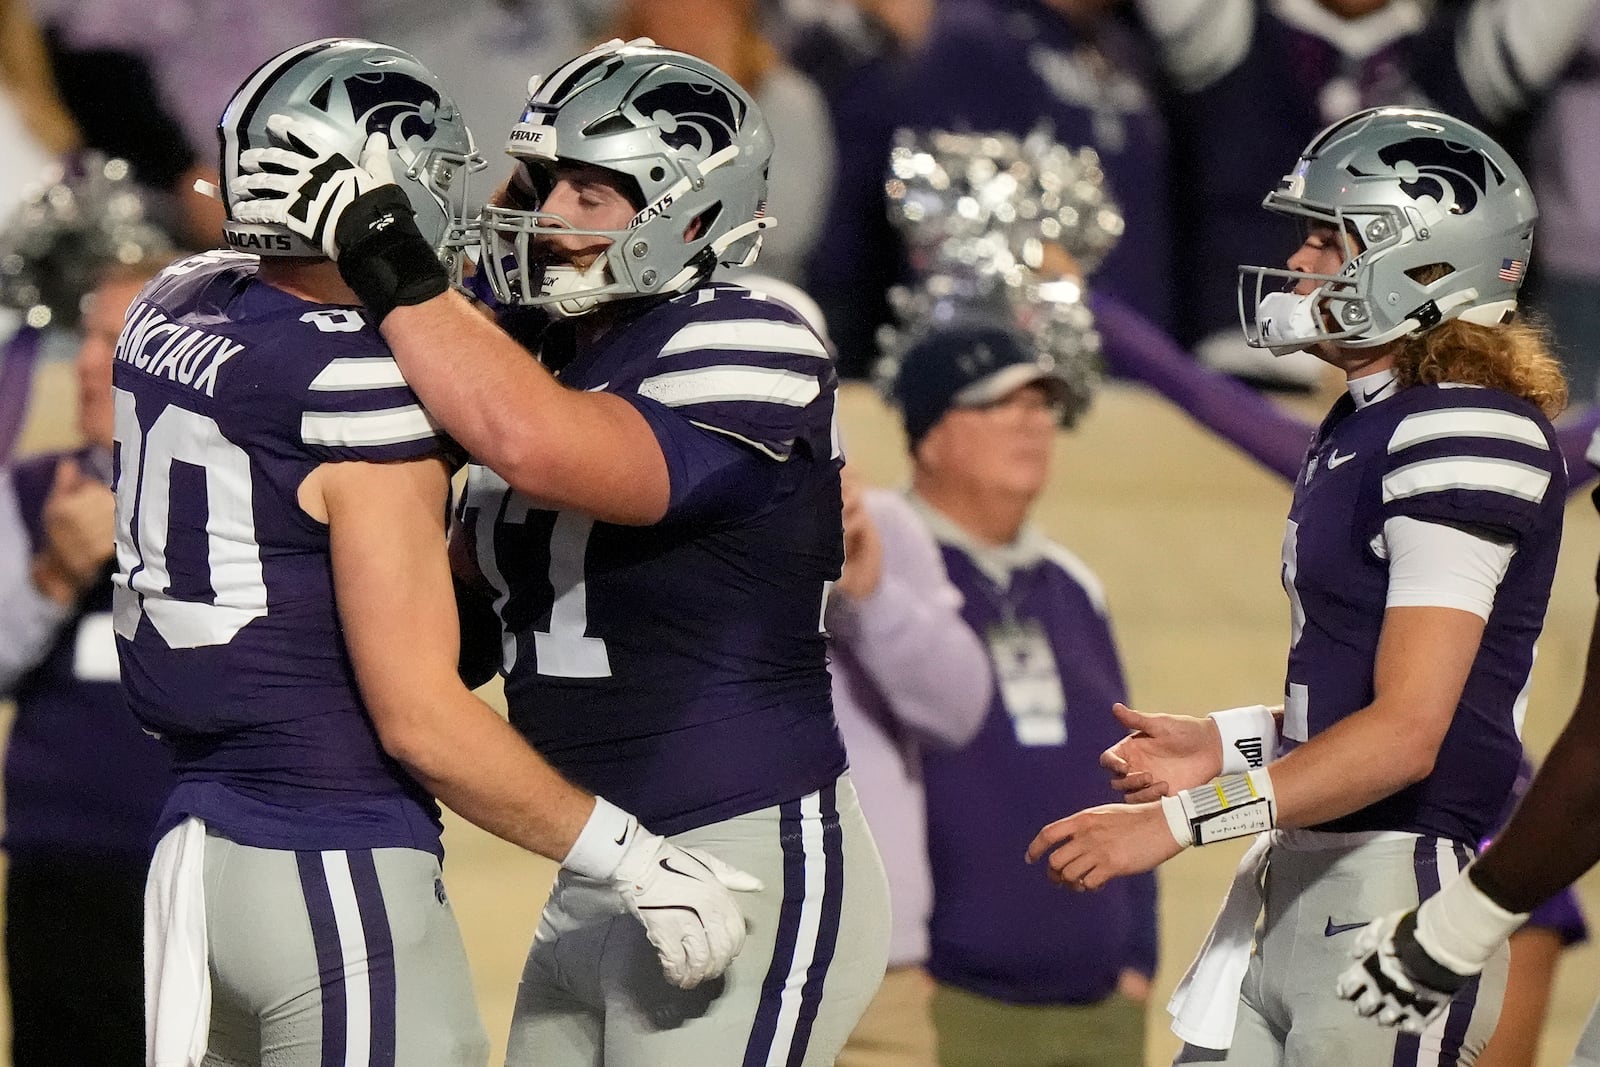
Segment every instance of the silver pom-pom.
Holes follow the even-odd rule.
[[[108,266],[171,257],[175,251],[165,234],[150,222],[126,161],[86,152],[75,161],[50,168],[0,229],[0,305],[20,310],[29,326],[76,328],[81,318],[82,301]]]
[[[1045,127],[1022,139],[1005,133],[897,132],[885,186],[890,217],[906,238],[915,281],[888,294],[899,327],[883,326],[878,337],[881,355],[873,375],[885,389],[898,372],[901,356],[923,336],[961,319],[978,317],[1013,323],[1031,338],[1071,394],[1065,421],[1070,426],[1087,408],[1100,375],[1100,342],[1080,279],[1101,263],[1123,233],[1123,216],[1107,190],[1097,154],[1089,148],[1074,150],[1056,142]]]

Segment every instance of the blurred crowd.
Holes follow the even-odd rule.
[[[1324,124],[1367,105],[1428,103],[1474,123],[1514,148],[1530,173],[1543,213],[1529,287],[1533,303],[1551,327],[1580,402],[1594,396],[1600,361],[1595,355],[1600,199],[1588,130],[1600,117],[1595,68],[1600,32],[1590,0],[814,0],[475,0],[446,7],[393,0],[355,4],[209,4],[194,0],[5,0],[0,123],[14,134],[0,183],[0,208],[54,155],[90,147],[130,160],[141,183],[157,193],[158,215],[187,245],[214,244],[219,208],[191,187],[215,168],[215,119],[242,72],[291,43],[329,35],[371,36],[415,53],[452,89],[493,170],[477,187],[483,197],[508,173],[497,143],[525,100],[528,78],[598,39],[643,35],[706,58],[732,73],[762,105],[776,136],[769,208],[780,224],[767,235],[760,270],[804,287],[822,306],[845,374],[863,377],[876,356],[876,329],[891,318],[886,291],[915,268],[883,212],[882,183],[896,129],[1029,133],[1043,123],[1060,142],[1097,151],[1127,227],[1094,284],[1139,311],[1210,365],[1260,384],[1304,389],[1317,373],[1309,357],[1264,358],[1238,341],[1234,276],[1239,263],[1275,263],[1284,237],[1257,208],[1283,165]]]

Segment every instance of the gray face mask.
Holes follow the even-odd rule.
[[[1318,326],[1316,306],[1317,292],[1303,296],[1286,292],[1275,292],[1264,295],[1258,306],[1257,319],[1262,341],[1280,355],[1293,350],[1286,347],[1279,351],[1279,346],[1292,345],[1296,342],[1310,343],[1323,334]]]

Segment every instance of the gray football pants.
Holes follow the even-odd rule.
[[[410,849],[303,852],[251,848],[208,833],[204,860],[207,926],[212,986],[212,1017],[206,1067],[483,1067],[488,1061],[488,1041],[479,1014],[461,936],[443,888],[439,863],[431,853]]]
[[[763,880],[763,892],[736,895],[747,921],[747,939],[740,955],[721,978],[685,992],[668,984],[642,927],[609,887],[562,871],[546,907],[520,983],[508,1048],[507,1067],[821,1067],[832,1063],[877,990],[886,969],[890,929],[887,885],[879,857],[847,776],[817,794],[673,836],[674,843],[701,848]]]
[[[1352,962],[1349,953],[1358,928],[1371,918],[1414,907],[1458,874],[1472,856],[1467,847],[1438,839],[1396,835],[1342,835],[1297,831],[1279,834],[1292,845],[1273,844],[1265,882],[1265,912],[1243,987],[1232,1048],[1223,1053],[1185,1045],[1174,1064],[1227,1064],[1236,1067],[1465,1067],[1475,1061],[1494,1029],[1504,991],[1509,955],[1504,948],[1456,998],[1447,1013],[1420,1036],[1400,1033],[1358,1016],[1353,1006],[1335,995],[1336,976]]]

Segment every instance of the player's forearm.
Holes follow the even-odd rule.
[[[1600,823],[1600,645],[1592,638],[1584,684],[1570,722],[1552,748],[1509,823],[1474,868],[1474,880],[1490,898],[1511,912],[1528,913],[1600,862],[1600,835],[1587,831]]]
[[[594,807],[593,797],[567,782],[536,753],[507,722],[486,705],[464,692],[443,700],[412,700],[426,710],[379,729],[386,750],[441,802],[472,823],[505,840],[558,862],[567,856]]]
[[[1339,722],[1271,764],[1270,770],[1277,803],[1277,825],[1289,827],[1313,826],[1355,812],[1421,780],[1431,772],[1438,745],[1417,744],[1407,718],[1380,704],[1374,704]]]
[[[478,313],[458,293],[450,292],[419,305],[397,307],[380,326],[406,379],[430,413],[469,453],[520,492],[548,508],[568,508],[623,525],[657,522],[666,511],[670,492],[665,460],[649,426],[627,402],[608,394],[580,392],[563,387],[530,353]]]
[[[1530,106],[1553,85],[1579,48],[1596,9],[1595,0],[1478,0],[1468,10],[1458,32],[1456,59],[1473,102],[1493,121],[1502,122]]]

